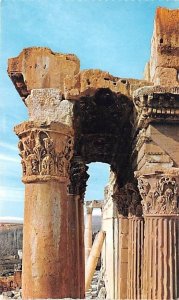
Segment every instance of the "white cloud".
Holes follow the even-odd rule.
[[[14,202],[23,202],[24,196],[24,189],[22,188],[14,188],[10,186],[0,186],[0,202],[9,202],[7,201]]]
[[[15,158],[15,157],[4,154],[0,154],[0,160],[5,161],[13,162],[16,163],[20,163],[20,158]]]
[[[4,217],[0,217],[0,221],[1,225],[3,223],[12,223],[15,224],[13,223],[22,224],[23,222],[23,218],[15,217],[6,216]]]
[[[4,142],[0,142],[0,147],[6,148],[6,149],[14,151],[17,151],[17,146],[15,146],[11,144]]]

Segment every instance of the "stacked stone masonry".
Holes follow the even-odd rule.
[[[18,136],[23,175],[22,179],[25,184],[25,201],[22,291],[23,299],[62,298],[85,298],[85,266],[83,204],[88,175],[86,164],[98,161],[111,164],[111,175],[103,207],[103,229],[106,233],[102,254],[103,276],[108,299],[179,299],[179,158],[178,154],[179,140],[179,83],[178,79],[179,61],[179,45],[178,36],[179,10],[169,10],[165,8],[157,8],[151,47],[150,61],[146,66],[144,80],[140,80],[115,77],[101,70],[80,70],[80,61],[75,55],[55,53],[49,49],[37,47],[24,49],[18,57],[9,59],[8,73],[28,110],[30,120],[14,127]],[[92,247],[89,239],[88,248]]]

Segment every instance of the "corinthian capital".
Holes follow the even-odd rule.
[[[56,180],[61,181],[68,179],[69,168],[69,164],[73,153],[73,132],[66,126],[62,124],[54,123],[49,124],[51,125],[39,124],[36,122],[25,122],[15,127],[15,131],[20,139],[18,146],[20,152],[23,175],[22,180],[25,183],[40,181]]]
[[[162,173],[146,174],[138,177],[138,186],[142,199],[143,211],[144,215],[152,215],[150,214],[159,215],[174,215],[179,214],[179,171],[167,173]]]

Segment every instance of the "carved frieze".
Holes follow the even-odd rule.
[[[113,200],[116,204],[119,214],[121,214],[124,216],[135,216],[139,217],[142,215],[142,211],[141,200],[139,193],[137,189],[133,183],[128,183],[123,187],[121,188],[117,185],[114,187]]]
[[[142,88],[134,92],[134,103],[136,110],[137,115],[136,116],[136,126],[139,128],[143,128],[147,126],[151,121],[155,121],[159,122],[160,120],[165,121],[175,122],[179,122],[179,92],[178,88],[168,89],[157,86],[159,87],[150,87]]]
[[[179,188],[178,184],[177,177],[173,176],[168,176],[164,174],[159,176],[155,175],[147,176],[140,176],[138,179],[138,186],[140,194],[142,198],[143,213],[146,215],[149,214],[178,214],[179,212],[179,197],[178,191],[179,193]]]
[[[22,181],[27,182],[42,180],[45,181],[51,179],[57,179],[68,177],[70,160],[72,155],[73,145],[73,140],[71,136],[58,134],[58,132],[54,132],[48,129],[42,128],[31,128],[33,129],[23,132],[19,135],[20,139],[18,146],[20,152],[23,175]]]

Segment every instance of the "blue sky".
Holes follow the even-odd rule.
[[[150,54],[150,44],[153,28],[153,23],[156,6],[164,6],[170,8],[178,8],[178,1],[165,1],[111,0],[20,0],[1,0],[1,56],[0,63],[1,77],[0,86],[1,90],[0,115],[0,216],[8,216],[23,217],[23,197],[24,187],[21,181],[21,167],[17,147],[17,138],[13,132],[13,126],[28,119],[26,108],[7,75],[7,59],[18,55],[24,47],[43,46],[51,48],[53,51],[65,53],[73,53],[77,55],[81,62],[81,69],[93,68],[97,68],[108,71],[113,75],[123,77],[142,78],[143,71],[145,64],[149,58]],[[88,182],[86,199],[103,199],[103,189],[107,182],[107,178],[109,174],[109,167],[103,164],[91,165],[89,172],[91,176]]]

